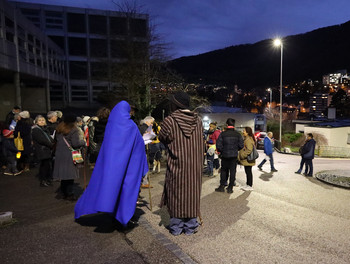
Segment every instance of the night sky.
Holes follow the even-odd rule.
[[[209,51],[235,45],[253,43],[266,39],[304,33],[320,28],[344,23],[350,20],[350,0],[222,0],[137,0],[142,11],[151,14],[152,21],[157,27],[157,31],[169,45],[169,54],[174,58],[184,56],[195,55]],[[110,0],[19,0],[26,2],[73,6],[89,8],[117,10],[116,5]],[[119,3],[123,1],[114,0]]]

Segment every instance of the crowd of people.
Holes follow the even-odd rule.
[[[121,101],[111,110],[105,107],[99,109],[96,116],[87,116],[77,117],[72,114],[63,114],[59,111],[50,111],[45,115],[37,115],[33,121],[28,111],[22,111],[17,105],[7,116],[5,122],[1,124],[1,141],[2,148],[1,165],[5,169],[4,174],[16,176],[31,170],[31,164],[35,163],[39,165],[38,179],[41,187],[49,187],[54,179],[60,182],[60,191],[63,198],[74,201],[79,199],[75,207],[75,219],[99,212],[109,213],[125,226],[133,215],[140,196],[140,188],[153,188],[148,181],[148,173],[160,173],[161,159],[166,155],[166,170],[163,194],[161,200],[161,205],[166,207],[170,215],[169,230],[172,235],[191,235],[197,232],[199,224],[201,187],[203,174],[212,177],[220,174],[220,184],[214,191],[233,193],[233,187],[238,185],[236,181],[236,168],[238,164],[244,167],[247,183],[240,188],[245,191],[253,191],[253,179],[252,168],[256,163],[257,156],[252,155],[256,152],[256,140],[251,127],[244,127],[242,134],[235,129],[235,120],[228,117],[225,128],[219,129],[214,121],[206,132],[203,128],[202,122],[198,114],[190,110],[190,96],[184,92],[177,92],[169,96],[170,115],[158,124],[152,116],[146,116],[139,124],[135,121],[134,114],[137,109],[125,101]],[[77,197],[73,190],[74,180],[79,177],[79,170],[82,165],[73,157],[81,154],[93,170],[89,184],[81,197]],[[314,157],[315,141],[312,134],[308,134],[308,138],[301,151],[302,157],[299,170],[295,172],[300,173],[305,163],[305,176],[312,176],[313,170],[312,161]],[[264,152],[266,156],[258,166],[260,171],[268,159],[272,173],[277,171],[274,166],[273,153],[273,134],[269,131],[264,140]],[[22,145],[18,141],[19,137]]]

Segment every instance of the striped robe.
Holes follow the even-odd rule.
[[[165,119],[161,127],[159,134],[159,140],[166,145],[168,150],[167,161],[167,168],[165,177],[165,181],[161,204],[167,206],[170,217],[181,218],[194,218],[200,215],[200,201],[202,178],[202,172],[204,147],[203,130],[202,122],[196,113],[185,110],[177,110]]]

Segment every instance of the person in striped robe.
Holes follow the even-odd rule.
[[[169,116],[165,118],[159,133],[159,140],[168,148],[167,161],[167,168],[165,177],[165,181],[161,204],[167,207],[170,217],[169,230],[171,234],[176,235],[183,233],[190,235],[196,233],[199,224],[196,218],[200,216],[200,198],[201,192],[204,145],[202,121],[197,114],[189,110],[190,98],[185,92],[181,91],[169,96],[172,112]]]

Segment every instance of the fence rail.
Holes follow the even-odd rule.
[[[322,157],[335,157],[346,158],[350,158],[350,148],[342,147],[323,146],[318,146],[318,150],[317,148],[318,153],[317,154]]]

